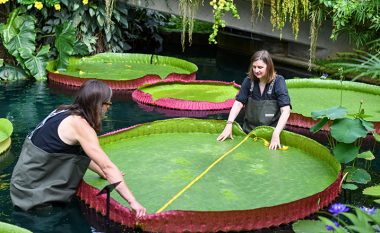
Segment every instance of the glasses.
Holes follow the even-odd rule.
[[[112,104],[112,102],[111,101],[107,101],[107,102],[102,103],[109,106],[113,105]]]

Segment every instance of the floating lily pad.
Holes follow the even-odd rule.
[[[235,97],[239,90],[239,86],[232,82],[232,83],[216,81],[203,80],[199,81],[184,81],[166,82],[144,85],[140,87],[131,94],[134,100],[140,103],[165,108],[183,110],[202,110],[206,111],[215,110],[230,109],[235,101]]]
[[[11,137],[13,130],[13,126],[11,122],[8,119],[4,118],[0,118],[0,154],[4,152],[10,147],[11,143]]]
[[[79,86],[88,79],[96,79],[104,81],[114,89],[135,89],[142,84],[153,83],[163,80],[194,80],[197,69],[196,65],[190,62],[178,58],[154,55],[140,54],[102,53],[90,57],[76,58],[73,57],[69,59],[69,63],[67,69],[63,71],[55,70],[55,62],[53,61],[48,64],[47,69],[49,71],[48,78],[52,81],[68,85]]]
[[[374,123],[377,132],[380,132],[380,110],[379,106],[380,98],[380,87],[378,86],[361,83],[346,81],[341,82],[334,80],[306,79],[292,79],[286,81],[292,104],[292,114],[287,124],[309,128],[317,122],[311,119],[311,113],[320,110],[328,109],[334,106],[340,106],[341,98],[342,93],[342,107],[347,109],[348,117],[358,113],[361,101],[363,101],[362,107],[365,111],[366,120]]]
[[[284,131],[281,135],[281,140],[284,145],[289,146],[288,150],[280,151],[269,150],[262,140],[270,140],[273,131],[272,127],[257,127],[252,137],[248,137],[238,125],[234,126],[234,139],[219,143],[216,139],[225,126],[225,121],[180,118],[169,120],[157,121],[132,127],[126,130],[100,137],[101,145],[110,157],[125,174],[125,180],[139,201],[147,208],[149,215],[138,220],[143,230],[159,232],[183,230],[196,232],[249,230],[283,224],[306,216],[329,204],[339,194],[340,165],[325,147],[307,137]],[[87,171],[77,195],[95,209],[104,213],[104,199],[96,199],[95,194],[108,183],[91,171]],[[111,211],[115,221],[131,226],[137,222],[125,207],[129,205],[114,191],[112,195],[115,201]],[[224,156],[221,161],[214,163]]]
[[[20,226],[13,225],[8,223],[0,222],[0,226],[1,232],[6,233],[32,233],[32,232],[24,228],[18,227]]]

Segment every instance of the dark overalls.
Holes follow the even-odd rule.
[[[87,156],[67,153],[49,153],[34,145],[31,139],[35,131],[43,126],[47,120],[62,112],[58,112],[54,111],[37,126],[25,139],[20,156],[12,174],[10,189],[11,198],[14,205],[24,210],[28,210],[36,206],[57,202],[69,202],[75,193],[80,181],[83,177],[85,172],[88,167],[91,160]]]
[[[269,126],[276,127],[281,114],[280,109],[278,105],[277,100],[255,100],[252,98],[252,94],[255,82],[251,81],[251,87],[249,91],[250,92],[245,109],[245,113],[243,127],[244,132],[248,133],[256,127],[264,125]],[[272,95],[274,85],[276,78],[270,84],[267,93],[268,95]]]

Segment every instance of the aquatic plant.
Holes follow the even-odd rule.
[[[363,206],[359,207],[354,206],[350,206],[343,204],[339,203],[335,203],[328,208],[328,212],[320,212],[318,216],[318,220],[300,220],[293,224],[292,227],[295,233],[313,233],[317,232],[322,233],[332,232],[341,233],[354,232],[363,233],[361,232],[372,233],[379,232],[380,228],[380,211],[373,207],[371,208]]]
[[[367,184],[371,179],[371,175],[364,169],[369,169],[369,162],[375,158],[371,151],[366,151],[359,154],[360,147],[364,139],[368,134],[372,134],[376,136],[375,139],[377,140],[378,136],[374,131],[373,123],[369,122],[364,119],[366,117],[364,109],[362,107],[363,102],[361,102],[358,113],[353,115],[353,119],[348,117],[346,108],[342,107],[334,107],[320,111],[312,112],[312,117],[314,120],[321,119],[318,123],[311,127],[310,131],[314,133],[317,132],[330,122],[330,131],[327,135],[331,149],[334,155],[339,162],[345,165],[344,173],[346,184],[343,184],[342,188],[353,190],[359,188],[353,183],[362,184]],[[363,168],[358,167],[358,163],[355,162],[359,159],[363,159],[366,161]]]

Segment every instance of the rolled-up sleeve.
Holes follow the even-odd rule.
[[[244,104],[246,104],[248,100],[250,88],[251,86],[251,82],[249,78],[247,77],[246,77],[243,82],[241,86],[240,90],[236,97],[236,100]]]
[[[284,77],[280,76],[277,76],[275,83],[275,93],[277,100],[277,102],[280,108],[286,106],[290,106],[291,108],[291,103],[286,84]]]

